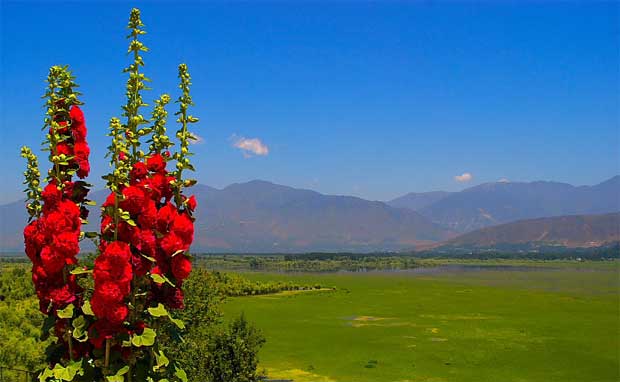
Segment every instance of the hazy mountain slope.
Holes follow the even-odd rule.
[[[351,250],[355,251],[390,250],[411,247],[420,242],[435,241],[450,236],[449,232],[414,212],[392,208],[381,202],[373,202],[349,196],[328,196],[312,191],[295,189],[262,181],[253,181],[246,183],[232,185],[207,197],[197,194],[201,214],[205,214],[205,220],[199,215],[196,240],[199,247],[212,250],[225,249],[240,251],[264,251]]]
[[[234,184],[220,190],[199,184],[192,189],[198,201],[195,243],[192,248],[197,251],[227,251],[250,252],[279,251],[360,251],[393,250],[412,248],[418,243],[438,242],[455,235],[415,212],[391,207],[381,202],[373,202],[353,197],[323,195],[313,191],[296,189],[262,181],[253,181],[248,183]],[[21,231],[26,220],[23,202],[0,206],[0,251],[21,251],[23,247]],[[98,230],[98,206],[92,210],[88,230]],[[106,191],[97,191],[90,196],[100,205],[107,195]]]
[[[507,245],[530,244],[558,245],[568,247],[595,247],[620,240],[620,212],[600,215],[579,215],[554,217],[524,220],[481,229],[462,235],[443,243],[439,247],[444,249],[453,248],[493,248]]]
[[[417,211],[421,209],[437,202],[452,194],[451,192],[441,191],[434,191],[430,192],[418,193],[412,192],[387,202],[387,204],[393,207],[402,208],[406,208],[415,211]]]
[[[620,211],[620,175],[598,185],[576,187],[569,184],[553,182],[533,182],[529,183],[513,182],[503,182],[482,184],[450,195],[437,202],[419,210],[420,213],[435,222],[460,232],[472,231],[480,228],[519,220],[553,216],[585,214],[600,214]]]

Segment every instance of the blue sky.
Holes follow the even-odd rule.
[[[23,164],[18,148],[24,144],[38,147],[42,138],[42,96],[48,66],[69,63],[82,87],[94,171],[89,180],[99,186],[108,166],[103,158],[109,117],[120,115],[120,105],[124,103],[125,27],[131,6],[139,3],[148,33],[143,42],[152,49],[146,56],[146,74],[153,79],[152,90],[144,95],[149,101],[166,91],[176,97],[176,69],[179,62],[188,63],[193,79],[194,114],[202,119],[194,131],[205,141],[195,146],[199,181],[217,187],[258,178],[333,194],[350,194],[381,201],[412,191],[459,190],[476,184],[506,178],[513,181],[554,180],[577,184],[595,184],[619,173],[620,143],[618,120],[619,16],[618,3],[536,3],[326,2],[216,2],[203,4],[183,2],[34,3],[1,1],[0,134],[5,157],[0,166],[5,182],[0,194],[0,203],[19,199]],[[233,145],[242,138],[259,140],[246,142],[246,149],[262,142],[269,152],[251,156]],[[454,180],[464,173],[472,174],[469,182]]]

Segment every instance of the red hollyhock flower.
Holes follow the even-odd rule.
[[[162,284],[158,284],[153,282],[151,285],[151,290],[149,294],[149,301],[156,303],[162,303],[171,309],[184,309],[184,302],[183,304],[184,297],[183,293],[180,287],[172,287],[166,283]]]
[[[31,261],[35,262],[45,240],[45,236],[41,230],[39,220],[34,220],[24,228],[24,235],[25,251]]]
[[[156,238],[154,234],[151,230],[145,229],[136,229],[136,234],[132,238],[131,244],[140,252],[152,258],[155,254],[156,248]]]
[[[176,280],[185,280],[189,275],[191,271],[192,267],[191,261],[183,254],[178,254],[172,258],[172,262],[171,266],[172,272]]]
[[[157,217],[157,230],[163,234],[169,232],[172,225],[178,213],[175,207],[170,203],[168,203],[159,209]]]
[[[56,147],[56,155],[59,155],[64,154],[68,156],[73,155],[73,151],[69,144],[62,142],[60,143],[58,143]]]
[[[151,196],[154,201],[159,202],[164,198],[166,203],[171,199],[173,192],[170,182],[175,179],[174,177],[165,175],[161,173],[155,173],[152,177],[148,179],[148,186],[151,191]]]
[[[108,308],[106,312],[106,319],[110,321],[111,324],[122,324],[129,312],[127,306],[120,304]]]
[[[130,214],[135,215],[139,214],[142,210],[147,196],[144,189],[138,186],[130,186],[122,189],[123,199],[119,204],[122,209],[129,212]]]
[[[193,212],[197,206],[197,203],[194,195],[192,195],[188,200],[187,198],[186,204],[189,211]]]
[[[132,171],[131,169],[130,174],[130,179],[133,185],[139,182],[145,178],[148,174],[147,166],[142,162],[138,162],[133,165]]]
[[[90,152],[89,146],[84,142],[76,142],[74,148],[75,160],[79,167],[77,173],[77,174],[81,179],[89,175],[90,169],[90,164],[88,159]]]
[[[51,211],[42,219],[44,226],[43,230],[51,235],[67,231],[75,231],[79,232],[81,226],[80,213],[81,213],[79,207],[73,202],[65,200],[59,202],[55,210]]]
[[[194,227],[193,223],[189,217],[184,213],[176,215],[173,221],[171,229],[174,233],[182,239],[185,245],[189,247],[189,246],[193,241],[194,231]]]
[[[160,241],[160,247],[166,256],[171,256],[175,253],[180,250],[185,251],[189,249],[189,245],[185,243],[182,239],[173,232],[164,236]]]
[[[96,284],[96,289],[100,281],[101,282],[109,281],[111,280],[120,283],[130,283],[132,276],[131,266],[129,262],[131,255],[129,244],[120,241],[116,241],[106,245],[103,252],[95,261],[94,270],[93,274]],[[123,290],[123,285],[118,286]]]
[[[49,292],[49,301],[53,304],[54,308],[62,308],[66,306],[76,300],[76,296],[70,289],[69,285],[65,283],[62,287],[53,289]]]
[[[184,309],[184,297],[183,293],[181,289],[177,287],[176,288],[168,287],[168,292],[166,295],[166,299],[165,301],[166,305],[172,309]]]
[[[73,105],[70,110],[70,117],[72,121],[73,124],[84,124],[85,120],[84,115],[81,109],[77,105]]]
[[[133,242],[136,239],[134,238],[138,231],[138,227],[132,226],[123,221],[121,221],[118,225],[118,240],[129,243]]]
[[[138,253],[132,253],[132,257],[131,261],[133,268],[133,272],[137,277],[141,277],[146,275],[150,270],[152,265],[151,261],[147,259],[143,256]]]
[[[41,262],[47,273],[54,273],[61,272],[63,268],[66,264],[65,256],[61,252],[54,250],[51,246],[46,246],[41,250],[40,259],[41,257]]]
[[[52,182],[46,185],[41,194],[44,204],[44,208],[49,209],[53,208],[62,198],[62,194],[60,190],[59,190],[54,182]]]
[[[76,201],[76,202],[78,201],[73,199],[73,194],[75,186],[74,182],[68,181],[64,181],[63,184],[62,194],[64,198],[70,199]]]
[[[85,142],[87,133],[87,130],[85,124],[85,119],[82,111],[78,106],[74,105],[70,110],[71,124],[71,132],[75,143]]]
[[[89,338],[89,342],[97,349],[101,349],[103,346],[106,339],[112,338],[113,334],[118,330],[118,326],[112,325],[106,320],[96,320],[89,328],[88,336]]]
[[[88,175],[90,171],[90,166],[89,162],[85,161],[81,161],[78,165],[79,165],[77,172],[78,177],[82,179],[88,176]]]
[[[61,253],[67,258],[71,257],[75,257],[79,252],[79,247],[78,243],[79,237],[76,233],[77,232],[67,231],[54,236],[52,243],[52,248],[56,251]]]
[[[139,215],[137,220],[139,225],[142,229],[151,229],[155,226],[157,221],[158,211],[155,202],[151,199],[147,199],[143,205],[143,209]]]
[[[120,288],[117,283],[110,281],[106,281],[97,286],[95,292],[96,296],[105,304],[116,304],[122,302],[125,296]]]
[[[115,204],[115,197],[116,197],[114,192],[113,192],[109,194],[106,199],[102,205],[102,207],[107,207],[116,205]]]
[[[154,172],[158,173],[163,172],[165,171],[166,163],[163,157],[159,154],[155,154],[147,158],[147,166],[148,170]]]
[[[90,153],[90,149],[87,143],[83,142],[76,142],[74,146],[74,154],[79,163],[79,161],[88,161],[88,158]]]
[[[66,134],[68,131],[68,125],[66,121],[56,121],[58,122],[58,126],[56,130],[56,133],[59,134]],[[54,133],[54,131],[51,127],[49,130],[50,135]]]
[[[107,236],[108,234],[112,234],[114,229],[113,219],[112,217],[108,215],[104,215],[102,218],[101,227],[101,233],[103,236]]]

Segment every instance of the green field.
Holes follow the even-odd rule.
[[[223,309],[228,318],[242,312],[262,330],[268,341],[260,354],[261,364],[268,372],[270,378],[289,378],[298,381],[362,382],[367,381],[488,381],[493,382],[526,381],[598,382],[619,380],[619,289],[618,262],[604,263],[568,263],[535,265],[536,269],[454,270],[435,274],[389,273],[330,274],[285,274],[245,273],[247,277],[256,280],[290,280],[336,287],[337,291],[287,292],[276,295],[231,298]]]

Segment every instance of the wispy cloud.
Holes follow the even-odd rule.
[[[504,177],[498,180],[499,183],[508,183],[510,182],[509,179],[508,179]]]
[[[473,175],[471,173],[467,172],[464,173],[456,176],[454,178],[455,181],[460,182],[462,183],[471,181],[473,179]]]
[[[253,155],[265,156],[269,154],[269,149],[267,145],[262,142],[259,138],[249,138],[241,137],[234,135],[230,138],[233,142],[233,146],[241,150],[245,158],[249,158]]]
[[[204,138],[203,138],[195,133],[192,132],[192,134],[195,139],[191,139],[189,140],[190,144],[194,145],[199,144],[201,144],[205,142]]]

